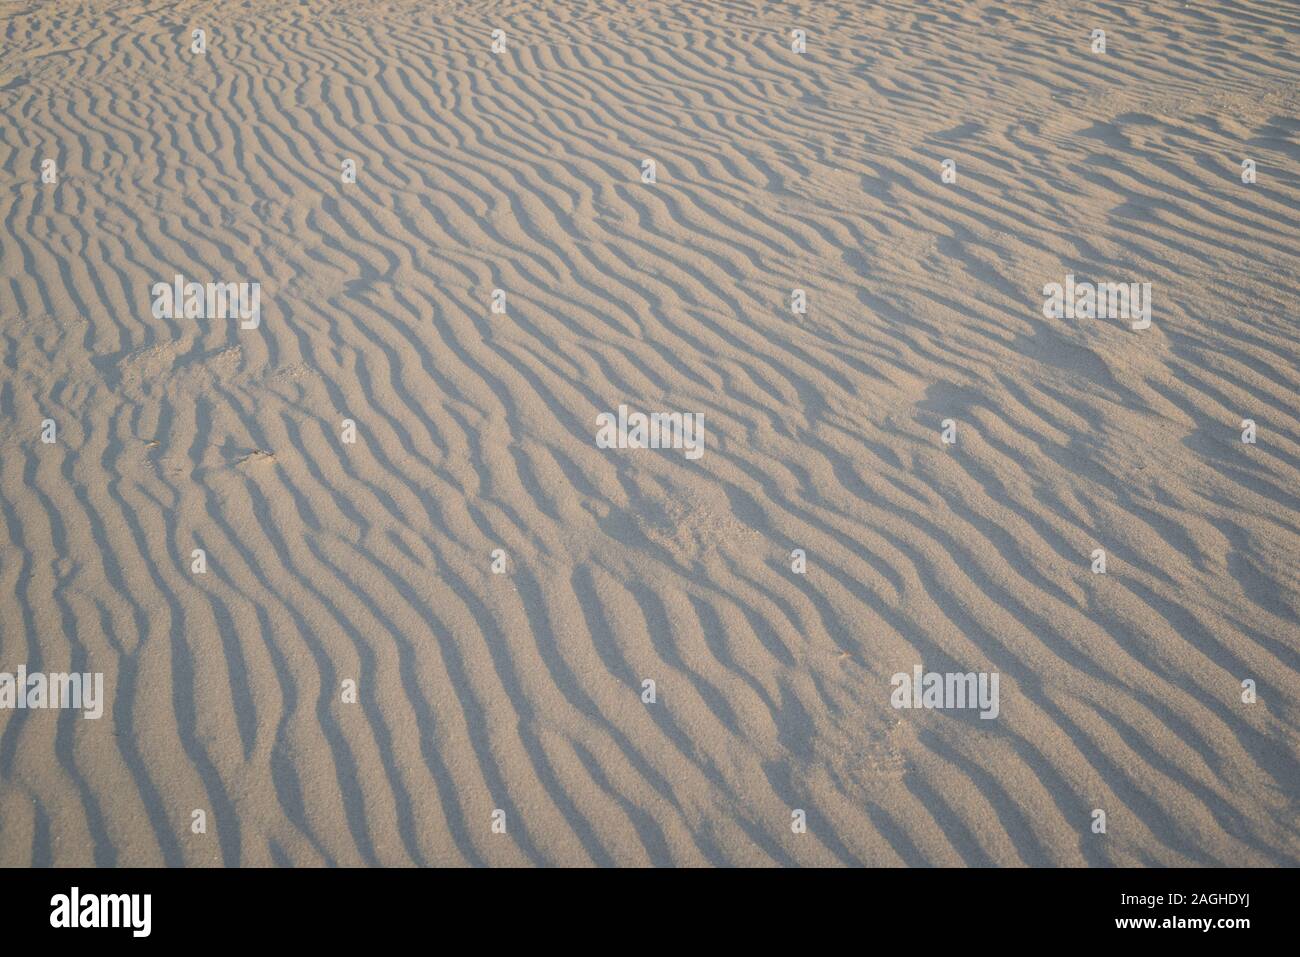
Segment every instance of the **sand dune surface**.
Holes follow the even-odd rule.
[[[1293,2],[643,2],[50,2],[0,3],[0,672],[103,674],[103,709],[0,709],[0,865],[1293,865],[1300,863],[1300,14]],[[896,674],[997,675],[997,709],[898,706]],[[1134,315],[1050,315],[1048,287],[1123,284]],[[637,447],[636,413],[665,417],[662,447]],[[207,283],[232,299],[210,310]]]

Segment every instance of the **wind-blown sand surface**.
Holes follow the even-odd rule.
[[[108,705],[98,721],[72,711],[0,710],[0,864],[464,864],[1297,865],[1300,855],[1300,10],[1294,3],[850,2],[70,3],[0,3],[0,670],[104,672]],[[1000,674],[1000,714],[892,708],[890,676],[914,668]],[[1066,278],[1151,283],[1152,323],[1045,317],[1043,286]],[[190,280],[261,283],[261,321],[153,317],[151,287],[180,273]],[[618,409],[704,413],[705,451],[597,448],[596,415]]]

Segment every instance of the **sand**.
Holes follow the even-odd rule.
[[[103,717],[68,709],[0,709],[0,865],[1295,865],[1300,863],[1300,11],[1292,2],[587,2],[50,2],[0,3],[0,671],[103,674]],[[598,415],[639,412],[702,415],[703,450],[597,445]],[[1074,282],[1149,284],[1150,326],[1119,316],[1045,316],[1046,286]],[[997,674],[999,710],[895,707],[893,675]],[[186,282],[259,284],[258,322],[158,302],[177,274]]]

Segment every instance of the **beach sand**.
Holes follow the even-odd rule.
[[[0,865],[1300,865],[1300,9],[1290,2],[615,2],[50,2],[0,3],[0,672],[103,674],[103,716],[72,709],[0,709]],[[598,415],[630,412],[702,415],[703,451],[598,445]],[[1150,327],[1117,316],[1046,316],[1046,286],[1071,282],[1149,284]],[[894,675],[997,674],[998,710],[896,707]],[[258,323],[158,305],[177,275],[198,283],[257,283]]]

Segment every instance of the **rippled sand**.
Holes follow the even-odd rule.
[[[0,864],[448,864],[1295,865],[1300,863],[1300,12],[1293,3],[696,2],[81,3],[0,3],[0,670],[103,672],[108,702],[99,721],[68,711],[0,710]],[[891,676],[915,668],[1000,674],[1000,714],[891,707]],[[1152,324],[1044,317],[1044,286],[1064,279],[1151,284]],[[598,448],[595,418],[619,408],[703,414],[705,451]],[[151,288],[179,274],[198,282],[259,282],[261,321],[154,317]]]

